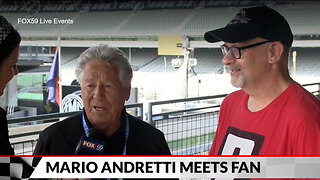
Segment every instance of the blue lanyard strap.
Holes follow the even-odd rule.
[[[127,143],[128,138],[129,134],[129,121],[127,113],[125,113],[126,122],[125,123],[125,139],[124,148],[122,154],[122,155],[126,155]],[[82,112],[82,122],[83,126],[86,136],[88,136],[89,129],[87,124],[85,120],[84,112]]]
[[[84,130],[86,136],[88,137],[89,134],[88,133],[89,129],[85,120],[84,113],[83,111],[82,116],[82,122]]]

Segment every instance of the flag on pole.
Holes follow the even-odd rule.
[[[59,53],[59,45],[56,49],[52,65],[50,71],[49,76],[47,82],[48,92],[49,90],[48,97],[48,101],[58,104],[60,107],[60,95],[59,78],[59,58],[60,60]]]

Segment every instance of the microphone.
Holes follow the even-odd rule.
[[[87,136],[82,136],[77,146],[75,151],[75,155],[103,155],[103,154],[105,143],[104,141],[98,140],[100,133],[97,129],[93,128],[90,128],[87,134]]]

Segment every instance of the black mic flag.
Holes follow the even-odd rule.
[[[75,155],[102,155],[104,150],[105,142],[98,139],[99,137],[100,132],[96,129],[92,128],[90,128],[87,134],[87,136],[82,136],[77,146],[75,153]]]

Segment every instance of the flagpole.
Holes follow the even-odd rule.
[[[60,103],[59,108],[59,112],[62,113],[62,78],[61,73],[62,75],[61,63],[62,59],[61,58],[61,39],[60,34],[62,33],[59,33],[58,38],[58,56],[59,62],[58,60],[59,64],[59,82],[58,80],[59,87],[59,103],[60,101],[59,105]]]

